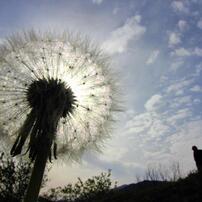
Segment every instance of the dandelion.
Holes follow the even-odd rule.
[[[26,196],[24,202],[31,202],[37,200],[38,195],[47,159],[51,161],[52,157],[63,156],[70,160],[78,160],[86,149],[94,149],[98,150],[100,144],[104,138],[109,136],[110,124],[113,120],[114,112],[118,110],[116,95],[116,84],[109,70],[109,65],[105,56],[89,44],[88,40],[84,40],[78,36],[74,37],[68,33],[57,35],[50,33],[37,33],[33,31],[27,33],[14,35],[2,44],[0,48],[0,102],[1,106],[0,111],[0,126],[14,142],[10,152],[12,156],[28,153],[29,157],[34,163],[32,174]]]

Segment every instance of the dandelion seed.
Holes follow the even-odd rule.
[[[116,85],[108,68],[108,64],[105,57],[97,51],[91,47],[83,40],[79,37],[75,38],[68,34],[56,35],[48,33],[44,34],[38,34],[33,31],[22,35],[15,35],[0,47],[0,122],[1,126],[8,134],[11,138],[15,140],[11,150],[13,156],[24,153],[29,153],[30,160],[35,161],[35,167],[32,175],[38,179],[42,178],[47,158],[51,160],[51,156],[57,157],[62,155],[71,160],[77,160],[86,149],[90,148],[99,149],[98,145],[104,137],[108,136],[110,127],[109,125],[113,118],[113,112],[117,111],[118,107],[116,99]],[[34,184],[31,189],[37,189]]]

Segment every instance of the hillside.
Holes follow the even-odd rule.
[[[146,181],[140,182],[136,184],[131,184],[127,186],[126,186],[122,189],[113,190],[110,194],[108,194],[101,199],[97,199],[96,202],[152,202],[201,202],[202,198],[200,194],[200,191],[202,187],[200,183],[201,179],[199,175],[195,173],[196,174],[191,174],[187,177],[183,179],[181,179],[176,182],[170,182],[150,181]]]
[[[103,194],[95,197],[91,199],[88,199],[88,202],[201,202],[202,200],[202,196],[200,195],[200,191],[202,187],[200,182],[202,178],[199,174],[195,173],[191,173],[187,177],[183,179],[179,179],[179,180],[175,182],[157,181],[144,181],[134,184],[127,185],[123,185],[112,190],[108,193],[104,195]],[[40,202],[46,202],[41,198]],[[87,201],[82,201],[78,201],[79,202],[87,202]],[[59,200],[62,202],[66,202],[68,201],[63,201]]]

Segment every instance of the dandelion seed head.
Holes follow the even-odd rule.
[[[46,111],[50,117],[56,116],[57,120],[54,128],[55,132],[54,139],[58,146],[58,155],[63,155],[68,159],[74,160],[79,158],[86,149],[99,149],[99,145],[109,134],[111,127],[111,123],[114,119],[114,114],[119,108],[116,91],[117,83],[113,80],[113,75],[109,69],[109,63],[105,56],[97,49],[92,47],[87,40],[83,40],[82,37],[74,37],[68,33],[57,35],[50,33],[37,33],[32,31],[21,34],[17,34],[8,39],[6,43],[2,44],[0,48],[0,122],[1,126],[8,134],[11,139],[16,139],[16,138],[28,118],[32,124],[27,133],[32,133],[37,127],[36,131],[45,128],[43,121],[38,121],[40,115]],[[30,147],[30,142],[27,138],[24,144],[23,151]],[[55,113],[60,115],[50,115]],[[29,117],[32,113],[32,118]]]

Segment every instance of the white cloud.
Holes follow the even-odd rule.
[[[196,120],[188,123],[182,127],[181,126],[180,130],[171,136],[169,137],[168,142],[170,142],[170,148],[171,154],[180,160],[180,164],[182,164],[185,172],[192,170],[196,168],[195,165],[191,148],[194,145],[202,145],[202,139],[201,135],[202,125],[202,120]]]
[[[182,90],[187,87],[193,83],[193,79],[186,79],[188,80],[184,79],[186,80],[181,80],[180,82],[180,80],[176,82],[171,84],[171,85],[168,86],[166,92],[167,90],[167,93],[175,92],[181,90]]]
[[[196,48],[187,49],[183,48],[179,48],[175,49],[172,53],[171,51],[171,55],[175,55],[181,57],[193,56],[197,56],[202,57],[202,49],[198,47],[194,47]]]
[[[191,55],[190,51],[184,48],[177,48],[179,49],[175,49],[174,54],[177,56],[181,57],[190,56]]]
[[[186,2],[180,1],[174,1],[171,3],[171,7],[175,10],[173,11],[179,12],[188,13],[189,11],[187,7],[186,7],[184,3]]]
[[[197,22],[197,27],[201,29],[202,29],[202,19]]]
[[[176,97],[177,96],[182,96],[184,93],[184,89],[181,89],[175,92]]]
[[[193,75],[198,77],[198,75],[199,77],[202,71],[202,63],[200,63],[196,65],[195,73]]]
[[[117,150],[116,146],[118,145],[115,145],[115,147],[110,145],[110,146],[105,147],[105,151],[103,151],[109,155],[100,155],[100,159],[106,161],[111,161],[111,162],[115,160],[118,162],[119,160],[120,164],[125,155],[128,151],[128,148],[126,147],[121,147]]]
[[[156,109],[156,105],[157,106],[161,103],[162,97],[161,95],[157,94],[153,95],[145,104],[146,105],[144,105],[146,110],[148,111],[152,111]]]
[[[164,120],[159,117],[155,119],[152,122],[152,124],[148,131],[147,130],[148,135],[149,135],[153,138],[157,138],[157,139],[162,136],[164,136],[168,131],[169,133],[170,128],[169,127],[165,122],[165,120]]]
[[[202,49],[197,47],[196,47],[193,52],[193,55],[200,56],[202,56]]]
[[[176,100],[180,105],[184,105],[182,104],[186,105],[190,105],[192,101],[192,97],[188,95],[187,96],[183,96],[179,98],[178,96],[176,99]]]
[[[185,150],[182,146],[186,141],[184,139],[188,140],[190,143],[185,145],[190,147],[190,145],[195,141],[198,142],[202,142],[202,137],[198,135],[201,128],[201,120],[197,122],[200,118],[195,116],[191,105],[200,103],[200,99],[195,99],[190,95],[186,93],[186,92],[194,82],[194,78],[189,79],[185,77],[185,78],[179,80],[171,81],[166,80],[167,90],[162,92],[158,94],[153,95],[145,104],[145,112],[138,114],[134,114],[134,116],[128,120],[125,128],[124,129],[126,136],[132,144],[136,144],[136,149],[129,149],[135,153],[137,149],[137,151],[143,153],[141,160],[137,159],[134,160],[142,165],[142,162],[147,162],[147,164],[156,162],[160,162],[164,164],[166,162],[172,162],[173,160],[180,161],[180,165],[187,165],[183,171],[187,172],[194,167],[194,162],[191,163],[188,158],[183,156]],[[176,96],[176,93],[180,91],[185,91],[185,95],[180,94]],[[194,130],[197,134],[192,134],[192,130],[193,126],[199,128]],[[127,153],[127,158],[130,159],[129,155]],[[191,148],[189,152],[192,156]],[[182,145],[178,142],[183,142]],[[167,85],[169,81],[170,85]],[[179,135],[181,137],[176,137]],[[179,146],[179,149],[176,148]]]
[[[178,26],[180,30],[180,31],[184,31],[187,27],[188,26],[186,21],[184,20],[179,20],[178,22]]]
[[[104,1],[102,0],[92,0],[93,3],[99,5]]]
[[[191,88],[189,89],[193,92],[202,92],[202,87],[198,85],[196,85]]]
[[[152,122],[152,118],[150,113],[146,112],[144,113],[142,113],[135,116],[131,119],[127,121],[126,128],[127,133],[134,134],[132,133],[138,134],[136,133],[140,133],[147,129],[151,126]]]
[[[165,158],[166,156],[166,161],[173,161],[174,159],[179,161],[179,157],[170,153],[170,149],[175,143],[173,142],[172,135],[177,135],[177,131],[185,130],[184,129],[187,123],[186,120],[192,117],[192,113],[191,109],[186,107],[180,109],[174,108],[176,109],[171,109],[170,107],[166,107],[164,113],[158,112],[154,110],[145,112],[134,116],[132,120],[128,120],[127,127],[123,130],[126,131],[126,136],[129,140],[128,141],[132,144],[133,141],[136,145],[135,149],[130,147],[130,151],[141,153],[143,153],[141,160],[137,158],[135,160],[136,163],[142,164],[142,161],[147,163],[147,164],[156,162],[156,161],[164,163]],[[183,97],[181,100],[188,102],[188,98]],[[130,160],[134,160],[135,156],[133,154],[133,158]],[[129,155],[127,153],[127,158],[130,159]]]
[[[192,103],[192,97],[188,95],[186,96],[176,97],[176,98],[172,100],[173,104],[172,106],[179,107],[183,105],[190,106]]]
[[[145,150],[155,150],[158,146],[157,142],[161,139],[161,137],[165,135],[169,132],[170,128],[169,127],[166,123],[166,120],[164,116],[154,111],[150,111],[152,112],[147,112],[141,113],[137,115],[131,120],[128,121],[125,129],[127,136],[130,140],[130,142],[135,141],[136,143],[139,142],[137,146],[143,146]],[[148,143],[150,142],[149,149],[148,147]],[[154,146],[152,149],[152,145]]]
[[[152,51],[152,52],[146,62],[146,64],[148,64],[149,65],[154,63],[158,57],[159,53],[159,50],[156,50]]]
[[[178,61],[174,61],[171,65],[171,70],[174,71],[175,71],[181,67],[184,63],[184,61],[182,60],[176,60]]]
[[[201,103],[201,100],[196,98],[196,99],[193,100],[194,105],[195,104],[197,104]]]
[[[181,42],[180,35],[180,34],[175,32],[171,32],[169,35],[169,40],[168,44],[169,42],[169,47],[172,47],[180,43]]]
[[[137,40],[141,38],[144,33],[145,33],[146,29],[144,26],[140,25],[141,20],[141,16],[137,15],[127,19],[123,26],[122,26],[118,28],[112,32],[107,40],[103,43],[102,48],[103,49],[108,53],[110,54],[121,53],[125,52],[127,48],[130,41],[133,40]]]

